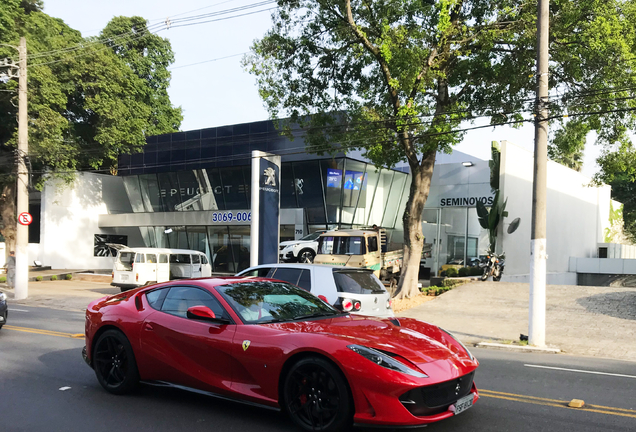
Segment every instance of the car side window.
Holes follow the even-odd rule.
[[[146,294],[146,298],[149,304],[153,309],[160,310],[166,296],[170,288],[165,288],[151,291]]]
[[[149,263],[157,263],[157,258],[155,254],[147,254],[146,257],[146,262]]]
[[[272,278],[284,281],[292,284],[297,285],[301,274],[302,270],[298,269],[288,268],[277,268],[272,277]]]
[[[168,256],[166,254],[163,254],[159,255],[159,263],[168,263]]]
[[[264,267],[266,268],[259,268],[248,271],[240,274],[240,276],[245,277],[268,277],[268,275],[272,269],[268,267]]]
[[[305,290],[310,292],[311,290],[311,275],[309,270],[302,270],[300,277],[297,284],[299,287]]]
[[[135,262],[138,263],[143,263],[145,262],[144,255],[145,254],[137,253],[136,255]]]
[[[208,260],[206,256],[205,255],[201,255],[200,257],[201,259],[201,263],[205,265],[206,264],[208,264]]]
[[[187,319],[187,309],[193,306],[207,306],[212,310],[217,318],[231,319],[229,315],[215,298],[209,293],[202,289],[193,287],[171,287],[161,307],[161,311]]]
[[[193,256],[192,254],[192,263],[195,264],[199,264],[200,262],[200,255],[198,255],[194,254]]]
[[[368,240],[368,251],[370,252],[374,252],[378,250],[378,248],[377,237],[369,237]]]

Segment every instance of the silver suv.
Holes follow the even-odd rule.
[[[373,273],[370,269],[351,268],[314,264],[302,264],[265,264],[251,267],[238,273],[237,276],[250,277],[265,277],[280,280],[291,283],[312,293],[338,309],[347,312],[369,316],[390,317],[395,316],[391,307],[391,297],[380,280]]]
[[[318,236],[327,231],[321,230],[307,235],[298,240],[284,241],[279,244],[279,260],[282,262],[291,262],[312,263],[316,254],[318,243]]]

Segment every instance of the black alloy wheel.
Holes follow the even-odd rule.
[[[303,263],[313,263],[314,258],[315,254],[312,250],[306,249],[300,252],[298,256],[298,262]]]
[[[348,384],[338,369],[326,360],[316,357],[307,357],[294,364],[285,378],[283,398],[283,407],[296,425],[308,431],[341,431],[352,424],[352,404]]]
[[[113,394],[125,394],[131,392],[137,385],[139,381],[139,376],[136,363],[131,345],[125,335],[121,332],[117,330],[107,330],[97,340],[93,353],[93,363],[95,372],[98,380],[104,389]]]

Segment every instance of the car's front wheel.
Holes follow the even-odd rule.
[[[304,429],[310,431],[340,431],[351,425],[352,419],[352,406],[348,384],[338,369],[328,361],[317,357],[308,357],[299,361],[292,366],[285,379],[283,397],[283,406],[294,423]]]
[[[303,263],[313,263],[314,258],[315,254],[312,250],[308,249],[304,249],[299,253],[298,258],[298,262]]]
[[[123,333],[117,330],[107,330],[97,339],[93,353],[93,363],[96,376],[100,384],[109,392],[115,394],[125,394],[130,392],[136,387],[139,382],[139,376],[135,359],[131,344]]]

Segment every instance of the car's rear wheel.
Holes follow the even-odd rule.
[[[338,369],[326,360],[316,357],[308,357],[299,361],[292,366],[285,379],[283,397],[284,408],[294,423],[304,429],[310,431],[339,431],[350,425],[352,421],[352,406],[348,384]]]
[[[139,376],[133,350],[128,340],[124,334],[117,330],[106,330],[97,340],[93,353],[93,362],[95,373],[100,384],[108,391],[114,394],[123,394],[131,392],[139,383]]]
[[[313,263],[314,258],[315,254],[312,250],[308,249],[304,249],[299,253],[298,258],[298,262],[303,263]]]

